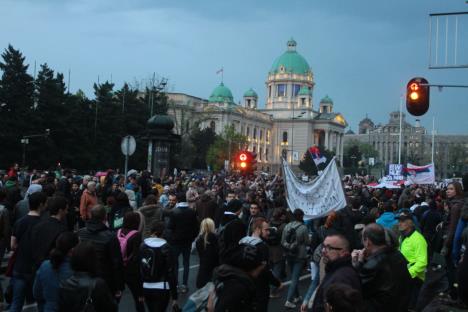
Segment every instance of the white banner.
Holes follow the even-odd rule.
[[[418,166],[408,163],[407,166],[406,170],[407,176],[407,181],[411,184],[434,184],[435,182],[435,175],[434,164],[430,164],[423,166]]]
[[[297,178],[287,163],[283,159],[283,166],[284,176],[287,193],[287,200],[289,208],[293,211],[300,208],[305,214],[305,219],[313,219],[322,217],[328,214],[330,211],[342,209],[346,206],[346,201],[340,177],[336,165],[335,159],[332,160],[319,177],[310,182],[304,182]]]

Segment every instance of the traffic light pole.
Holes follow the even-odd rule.
[[[441,89],[445,87],[454,88],[468,88],[468,85],[452,85],[436,84],[421,84],[421,86],[433,87],[437,87]]]

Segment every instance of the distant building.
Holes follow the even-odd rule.
[[[235,103],[231,90],[222,82],[213,91],[207,100],[182,93],[167,93],[170,105],[168,113],[174,116],[177,133],[182,135],[189,132],[195,124],[199,124],[201,128],[212,127],[218,135],[223,131],[226,125],[233,125],[236,131],[248,137],[248,150],[257,152],[258,168],[267,171],[279,167],[281,154],[286,153],[288,161],[294,165],[298,165],[302,156],[308,148],[314,145],[320,145],[335,152],[337,159],[342,161],[343,155],[343,144],[344,130],[347,124],[342,114],[334,112],[334,104],[331,98],[327,96],[321,100],[318,107],[314,107],[313,100],[313,91],[315,84],[313,74],[306,60],[296,50],[297,43],[292,39],[287,42],[287,50],[275,60],[267,75],[266,86],[267,95],[266,102],[263,109],[259,109],[258,94],[251,88],[246,91],[243,96],[243,103],[239,105]]]
[[[359,124],[358,134],[352,134],[347,132],[345,136],[345,145],[350,143],[354,140],[370,144],[379,154],[377,161],[383,165],[387,165],[393,163],[398,163],[400,119],[400,112],[391,112],[389,122],[384,125],[379,124],[375,125],[373,121],[366,116]],[[436,175],[439,177],[447,177],[451,176],[456,172],[463,172],[467,170],[468,158],[468,135],[445,135],[435,134],[434,139],[435,144],[434,151],[434,161],[436,168]],[[432,135],[424,129],[417,118],[414,125],[407,122],[404,113],[402,113],[402,145],[401,162],[423,165],[431,162],[432,152]]]

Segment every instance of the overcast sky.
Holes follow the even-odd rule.
[[[259,94],[261,107],[265,101],[265,80],[273,61],[286,50],[286,42],[291,36],[298,42],[297,51],[305,57],[312,69],[316,83],[313,96],[316,108],[321,98],[328,94],[334,101],[334,110],[343,113],[352,130],[356,131],[358,122],[367,114],[376,123],[388,121],[390,111],[398,110],[401,95],[409,79],[416,76],[426,77],[430,83],[461,84],[468,85],[468,69],[429,69],[429,13],[468,11],[468,5],[462,0],[327,1],[323,0],[255,1],[251,0],[219,1],[189,0],[185,1],[131,0],[0,0],[0,49],[5,49],[9,43],[25,54],[32,74],[35,60],[38,65],[47,62],[53,69],[64,73],[66,77],[71,69],[71,91],[83,90],[92,98],[92,83],[111,79],[119,89],[125,81],[132,83],[146,80],[153,75],[169,78],[168,91],[182,92],[207,99],[220,80],[216,72],[219,68],[224,67],[224,82],[232,91],[236,102],[241,101],[243,93],[252,86]],[[429,132],[435,115],[438,133],[468,134],[468,89],[446,88],[442,91],[431,89],[431,109],[420,119]],[[468,64],[468,14],[458,20],[457,64]],[[445,64],[445,17],[439,19],[439,39],[438,64]],[[449,19],[448,64],[454,63],[455,19]],[[432,20],[433,48],[435,48],[436,21]],[[435,50],[433,49],[431,62],[435,64]],[[409,122],[414,123],[414,117],[406,116]]]

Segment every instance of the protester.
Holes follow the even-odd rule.
[[[332,235],[326,237],[322,247],[322,255],[325,265],[325,275],[320,285],[317,290],[312,308],[312,312],[318,312],[325,311],[326,295],[329,288],[333,285],[338,283],[342,283],[350,287],[359,293],[361,293],[361,283],[358,274],[353,267],[351,261],[350,246],[348,240],[340,234]]]
[[[399,222],[398,227],[401,234],[400,243],[400,251],[407,261],[408,270],[411,276],[411,297],[409,307],[414,309],[418,295],[425,278],[425,271],[428,263],[427,248],[427,244],[424,238],[415,228],[413,218],[410,213],[402,212],[398,217]]]
[[[246,228],[243,222],[239,218],[242,208],[242,202],[236,199],[231,199],[228,203],[220,223],[220,226],[218,230],[218,240],[220,252],[219,251],[220,260],[220,264],[228,264],[235,265],[238,254],[239,246],[239,241],[245,236]]]
[[[152,224],[156,221],[163,221],[163,207],[159,204],[157,195],[149,194],[146,198],[142,207],[137,210],[143,215],[145,224],[143,232],[143,237],[146,238],[150,236],[150,228]]]
[[[307,252],[306,248],[310,243],[310,241],[307,227],[303,222],[304,212],[297,208],[293,213],[294,220],[286,225],[283,231],[281,243],[285,250],[287,263],[291,273],[291,283],[288,290],[287,299],[285,303],[285,308],[295,308],[297,303],[303,299],[299,296],[298,285],[300,274],[305,265],[307,257]]]
[[[411,277],[407,268],[406,261],[402,254],[395,247],[387,244],[387,239],[389,234],[385,228],[378,224],[372,223],[365,227],[362,234],[364,249],[360,250],[354,250],[352,254],[353,265],[358,271],[362,286],[362,290],[364,299],[365,311],[374,312],[372,311],[407,312],[410,296]]]
[[[334,311],[345,312],[359,312],[370,311],[363,308],[363,302],[361,293],[357,290],[346,284],[342,283],[337,283],[330,286],[326,292],[325,305],[325,311],[330,312]]]
[[[106,225],[106,212],[103,206],[97,205],[90,210],[90,219],[86,223],[85,227],[79,230],[78,234],[81,242],[90,242],[95,249],[97,261],[97,275],[105,280],[111,292],[116,299],[120,299],[124,286],[124,279],[123,262],[119,242],[116,236]]]
[[[64,282],[60,284],[59,295],[59,312],[76,312],[87,311],[118,312],[118,307],[110,290],[106,282],[98,276],[97,271],[98,257],[94,245],[90,242],[82,242],[73,249],[70,261],[71,267],[73,271],[73,275]]]
[[[383,205],[384,213],[379,216],[381,217],[377,218],[376,223],[388,229],[391,229],[398,224],[398,220],[395,217],[392,204],[389,200],[383,203]]]
[[[59,297],[59,285],[73,275],[73,272],[70,265],[70,257],[74,247],[78,244],[78,238],[76,234],[69,232],[63,232],[58,237],[56,241],[56,247],[50,252],[50,259],[43,262],[36,274],[33,290],[34,298],[37,300],[39,312],[53,312],[58,311]]]
[[[178,259],[181,254],[183,258],[183,282],[178,289],[183,293],[188,292],[188,285],[191,245],[198,233],[198,222],[195,211],[189,207],[185,198],[185,194],[181,193],[178,198],[178,203],[172,212],[169,218],[168,228],[171,234],[170,239],[172,249],[174,254],[175,264],[175,272],[178,272],[179,264]]]
[[[63,232],[67,231],[66,218],[68,211],[68,203],[64,196],[55,196],[47,200],[47,209],[50,216],[33,227],[31,233],[32,246],[34,246],[32,253],[33,259],[33,266],[37,269],[45,259],[47,259],[49,254],[54,247],[57,237]]]
[[[143,282],[143,290],[146,306],[150,312],[164,312],[169,304],[169,301],[172,297],[172,306],[177,305],[177,271],[175,271],[175,261],[169,244],[162,237],[164,230],[164,222],[157,221],[151,225],[151,236],[145,239],[139,251],[140,267],[141,275]]]
[[[212,219],[207,218],[203,219],[200,225],[200,232],[196,240],[196,247],[199,257],[199,268],[196,281],[196,288],[202,288],[207,282],[211,281],[214,268],[219,265],[219,257],[218,259],[219,250],[217,238],[215,234],[215,225]]]
[[[47,196],[41,192],[31,194],[28,198],[29,204],[29,213],[17,221],[14,225],[11,240],[11,248],[15,253],[15,259],[13,269],[12,285],[13,291],[13,296],[10,311],[15,312],[21,312],[24,304],[25,299],[32,299],[32,288],[35,275],[33,253],[34,247],[32,244],[31,234],[34,226],[40,222],[40,216],[45,207]]]
[[[92,181],[88,182],[87,181],[86,188],[82,194],[80,202],[80,214],[81,220],[85,222],[91,218],[91,214],[90,212],[92,207],[96,205],[98,200],[97,201],[96,188],[96,183]],[[84,182],[83,180],[83,184],[84,186]]]
[[[197,217],[200,223],[203,219],[209,218],[213,220],[214,220],[216,216],[217,205],[212,196],[213,195],[211,191],[206,191],[206,192],[202,194],[196,203],[195,207],[197,213]]]

